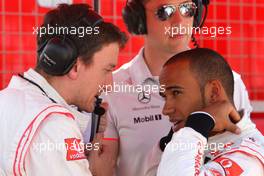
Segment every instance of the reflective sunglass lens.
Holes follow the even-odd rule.
[[[192,3],[183,3],[185,4],[181,4],[179,7],[180,14],[184,17],[193,17],[195,15],[196,11],[196,5]]]
[[[174,12],[175,12],[175,8],[172,6],[163,6],[158,9],[156,14],[161,21],[164,21],[171,17]]]

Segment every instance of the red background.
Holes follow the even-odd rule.
[[[251,100],[264,101],[264,17],[263,13],[264,9],[264,0],[211,0],[208,17],[204,26],[221,26],[225,27],[232,26],[232,35],[218,35],[215,39],[208,35],[198,36],[198,40],[201,46],[211,48],[216,50],[226,57],[234,70],[241,74],[243,80],[247,87]],[[44,15],[49,9],[40,7],[35,0],[0,0],[0,89],[7,86],[12,74],[25,71],[30,67],[34,66],[36,59],[36,37],[33,33],[33,27],[38,27],[41,23]],[[106,20],[114,23],[124,30],[126,29],[121,17],[121,12],[126,0],[101,0],[101,14]],[[144,38],[140,37],[130,36],[130,39],[125,49],[120,54],[119,66],[128,61],[135,55],[142,46]],[[260,123],[264,120],[264,114],[254,114],[254,120],[259,121],[258,125],[264,129],[264,123]],[[72,0],[76,3],[87,3],[92,5],[92,0]],[[264,113],[264,106],[262,110]]]

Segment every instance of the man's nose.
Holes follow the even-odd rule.
[[[112,87],[113,83],[113,74],[112,73],[108,75],[107,74],[105,81],[105,85],[111,85]]]
[[[173,105],[168,101],[166,101],[164,106],[162,112],[164,115],[168,115],[169,117],[169,115],[174,113],[175,111],[175,109]]]
[[[105,84],[104,89],[104,91],[109,92],[113,91],[112,90],[113,84],[113,77],[112,73],[108,75],[107,75],[105,79],[104,86]]]
[[[171,16],[170,21],[172,24],[176,26],[176,25],[179,26],[183,21],[184,20],[182,15],[181,15],[179,10],[177,9],[179,8],[177,8],[175,13]]]

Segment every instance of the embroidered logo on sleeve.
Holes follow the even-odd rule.
[[[197,143],[198,151],[198,152],[196,156],[195,157],[195,176],[198,176],[200,173],[201,163],[202,159],[203,151],[204,150],[201,142],[199,142]]]
[[[75,160],[86,159],[86,157],[84,151],[84,145],[81,144],[81,139],[73,138],[66,138],[68,139],[64,139],[66,147],[67,152],[66,159],[68,161]]]
[[[232,160],[228,158],[220,157],[221,158],[217,158],[215,161],[222,165],[222,167],[223,167],[225,171],[227,176],[238,176],[242,174],[243,172],[242,168],[235,162]]]
[[[218,171],[214,169],[209,169],[209,170],[212,174],[214,176],[222,176],[224,174],[222,174]]]

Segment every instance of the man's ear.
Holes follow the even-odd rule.
[[[224,90],[222,85],[220,81],[218,80],[212,80],[208,82],[205,87],[205,97],[208,103],[213,103],[223,100],[225,95],[224,94]]]
[[[71,69],[67,75],[70,79],[75,80],[77,79],[81,68],[81,64],[82,64],[80,59],[78,57],[76,62]]]

